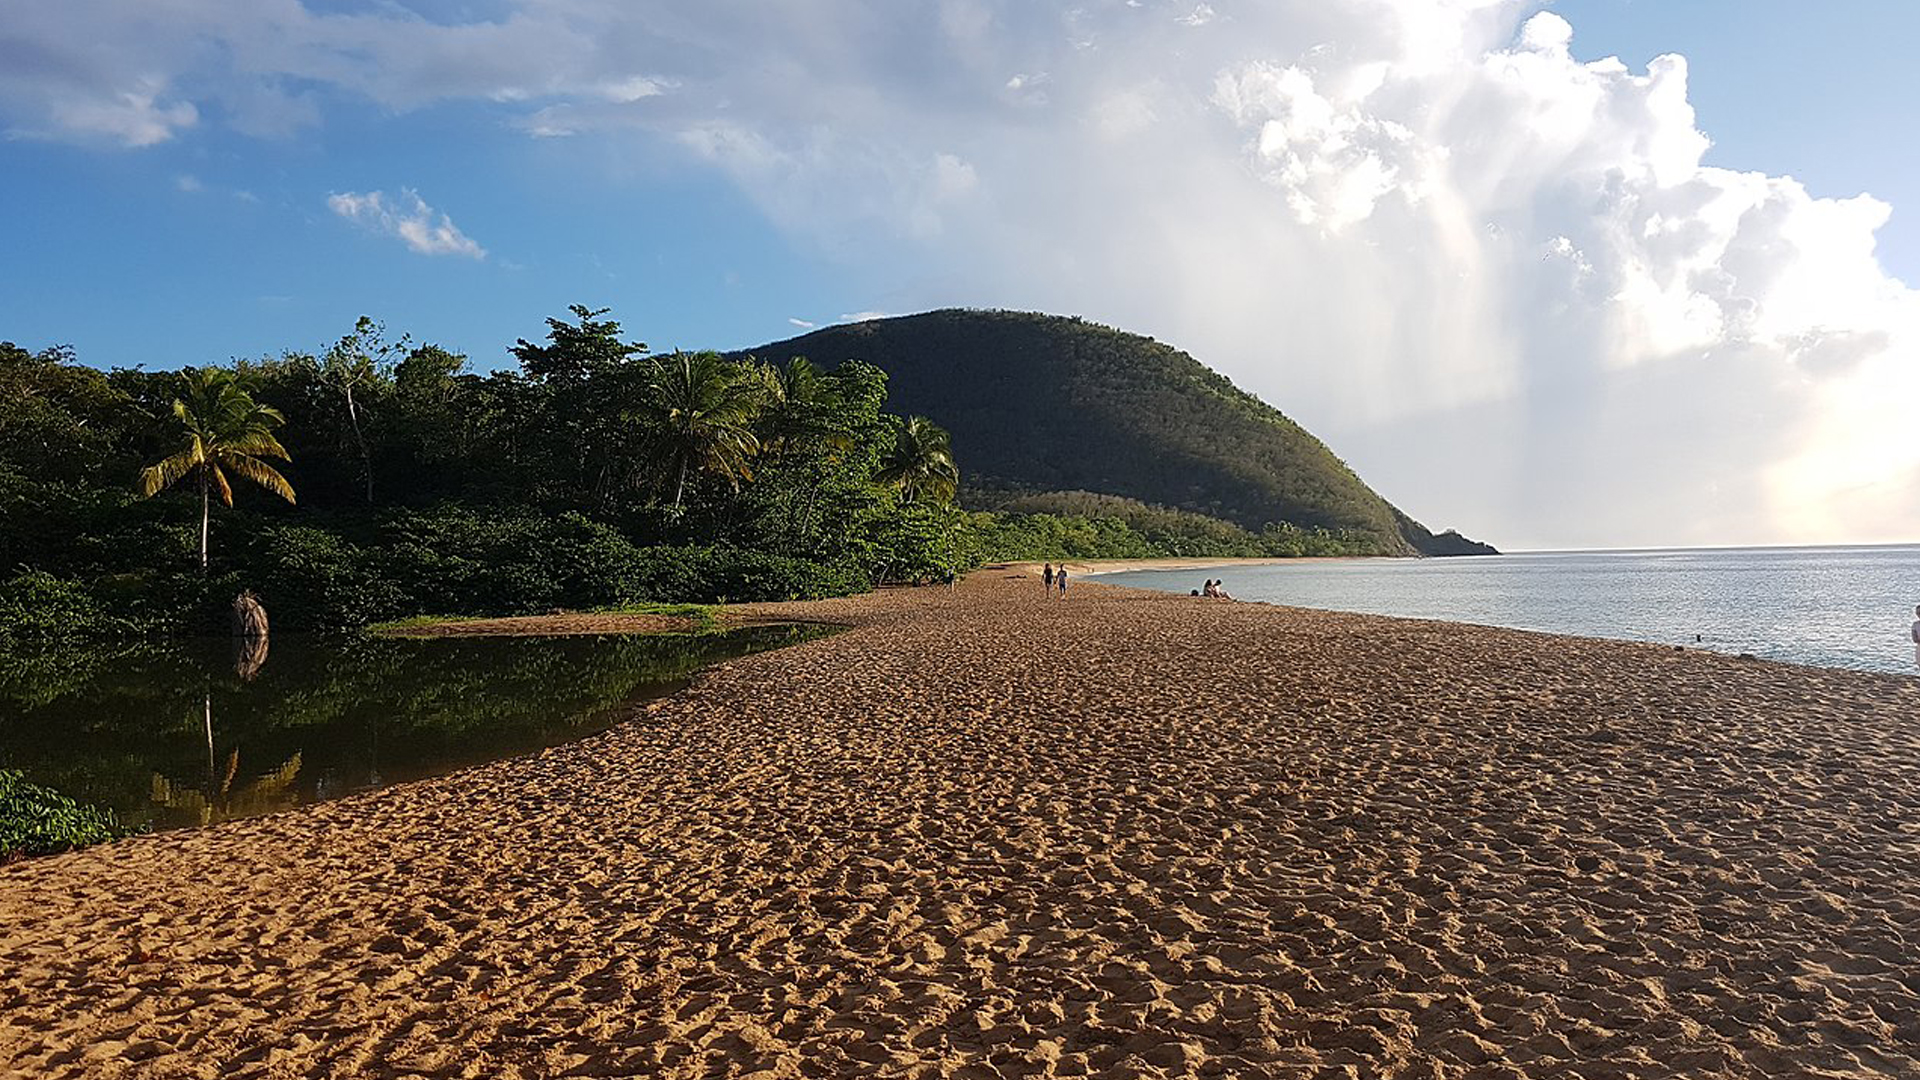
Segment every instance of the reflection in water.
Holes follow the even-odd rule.
[[[430,775],[575,739],[615,723],[634,701],[675,691],[697,670],[720,660],[823,635],[827,628],[786,625],[693,635],[413,640],[368,638],[328,641],[281,637],[268,663],[266,638],[144,645],[0,658],[0,764],[83,802],[109,805],[129,824],[159,828],[195,825],[268,812]]]

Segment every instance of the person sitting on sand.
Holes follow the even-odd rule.
[[[1224,589],[1222,581],[1216,580],[1214,583],[1214,596],[1221,599],[1231,600],[1234,598]]]
[[[1201,590],[1200,595],[1204,597],[1211,598],[1217,596],[1216,583],[1213,579],[1206,579]]]

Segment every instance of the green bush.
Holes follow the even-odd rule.
[[[56,853],[114,839],[131,834],[111,810],[79,804],[48,788],[26,783],[21,772],[0,769],[0,863],[26,856]]]
[[[628,592],[621,602],[735,603],[813,599],[868,591],[869,584],[861,569],[745,549],[721,547],[655,547],[638,550],[633,576],[624,584]]]
[[[88,586],[39,571],[27,571],[0,584],[0,643],[46,642],[72,640],[124,632],[128,628],[125,619],[109,614]]]

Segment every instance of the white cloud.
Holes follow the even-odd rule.
[[[448,100],[483,102],[528,135],[626,139],[727,179],[802,244],[901,282],[877,300],[894,310],[958,303],[1073,311],[1175,341],[1295,415],[1414,515],[1516,545],[1913,538],[1920,448],[1901,404],[1920,400],[1920,317],[1914,292],[1879,268],[1873,239],[1889,208],[1872,198],[1818,199],[1793,179],[1703,165],[1712,117],[1694,117],[1685,59],[1663,56],[1639,72],[1614,59],[1582,59],[1577,29],[1535,0],[1126,0],[947,0],[878,18],[870,0],[774,0],[744,7],[687,0],[502,0],[491,20],[445,25],[379,5],[324,15],[300,2],[75,0],[16,5],[0,38],[0,114],[15,132],[145,146],[251,114],[263,133],[316,121],[308,106],[350,95],[399,111]],[[335,210],[429,250],[481,254],[451,223],[408,195]]]
[[[171,140],[176,134],[198,123],[199,112],[191,102],[181,101],[166,102],[154,91],[127,90],[99,96],[92,95],[54,100],[48,108],[54,132],[64,132],[83,140],[103,137],[130,147],[148,147]]]
[[[1218,15],[1210,5],[1204,3],[1198,3],[1189,12],[1180,17],[1178,21],[1185,25],[1195,27],[1203,26],[1213,21]]]
[[[403,189],[398,197],[390,199],[381,191],[336,193],[328,196],[327,205],[335,214],[378,233],[397,237],[411,250],[423,255],[453,255],[482,260],[487,254],[480,245],[460,231],[448,215],[434,210],[412,189]]]
[[[603,84],[600,88],[600,93],[609,101],[619,104],[628,104],[665,93],[668,88],[658,80],[642,76],[634,76]]]
[[[787,320],[789,324],[801,329],[806,330],[816,329],[818,324],[795,317],[789,317]]]

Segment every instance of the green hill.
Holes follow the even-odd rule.
[[[1081,492],[1117,496],[1224,520],[1254,531],[1274,522],[1364,535],[1383,553],[1467,554],[1493,551],[1451,532],[1436,536],[1382,499],[1320,441],[1278,411],[1170,345],[1075,318],[999,311],[945,310],[823,329],[750,351],[766,361],[805,355],[825,368],[858,358],[886,370],[892,411],[927,415],[951,432],[954,451],[976,501],[997,502],[1045,493]]]

